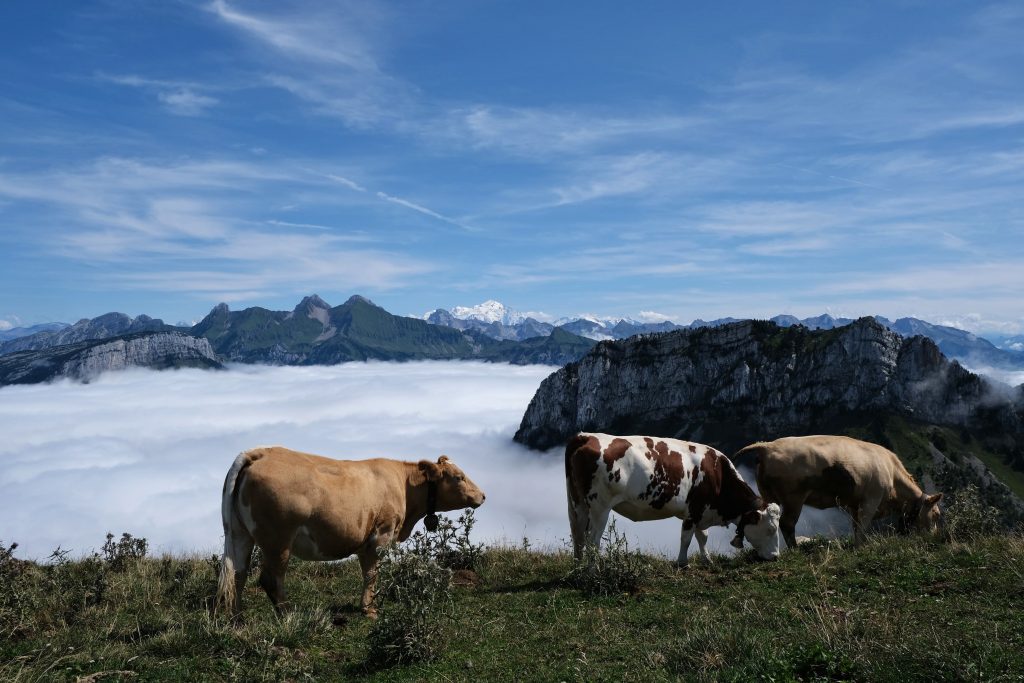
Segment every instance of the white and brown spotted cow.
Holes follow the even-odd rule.
[[[731,462],[724,454],[706,445],[665,438],[638,436],[615,436],[597,433],[579,433],[568,442],[565,456],[568,508],[575,555],[579,560],[586,544],[599,545],[611,509],[635,522],[676,517],[683,520],[677,565],[685,567],[690,540],[696,535],[702,557],[708,561],[706,530],[712,526],[738,525],[733,545],[741,549],[745,537],[763,559],[775,559],[779,551],[778,528],[779,506],[765,504],[743,480]]]
[[[407,540],[419,519],[436,522],[435,512],[481,506],[486,496],[446,455],[436,461],[405,462],[387,459],[352,461],[337,460],[278,447],[260,447],[240,453],[227,474],[223,491],[222,506],[225,546],[218,589],[218,603],[229,608],[237,617],[254,544],[262,549],[264,564],[258,581],[279,613],[285,600],[283,579],[291,555],[307,560],[335,560],[357,554],[365,580],[361,606],[368,615],[374,615],[372,603],[379,548],[394,541]]]
[[[863,542],[867,528],[876,517],[898,515],[902,526],[914,525],[921,531],[936,532],[941,516],[939,505],[942,493],[930,495],[923,492],[895,453],[879,445],[843,436],[818,435],[781,438],[771,442],[759,442],[741,449],[734,457],[739,462],[754,461],[759,490],[766,499],[780,504],[782,509],[780,526],[783,537],[790,549],[796,546],[795,526],[805,504],[820,509],[839,507],[850,513],[853,522],[855,543]]]

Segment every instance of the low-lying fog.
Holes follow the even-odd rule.
[[[79,556],[100,547],[107,531],[146,537],[153,552],[213,554],[221,548],[220,494],[225,473],[238,452],[257,445],[282,444],[294,449],[343,458],[387,457],[414,460],[447,454],[487,492],[487,503],[477,511],[476,540],[519,544],[526,537],[534,548],[562,548],[569,539],[561,449],[536,454],[510,440],[536,387],[554,369],[546,366],[521,367],[470,362],[421,362],[413,363],[354,363],[328,367],[233,366],[227,373],[192,370],[158,372],[139,370],[107,374],[92,383],[0,387],[0,542],[19,542],[18,557],[44,559],[59,545]],[[636,547],[673,557],[678,549],[679,521],[633,523],[618,517],[617,525]],[[721,530],[710,539],[715,552],[729,552],[730,531]],[[822,517],[805,512],[801,533]]]

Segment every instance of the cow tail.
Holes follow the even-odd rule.
[[[766,444],[759,442],[747,446],[739,450],[732,458],[733,464],[738,467],[746,467],[756,471],[760,465],[762,457],[767,451]]]
[[[573,457],[577,450],[588,442],[590,437],[581,433],[574,436],[567,443],[565,454],[565,466],[568,514],[570,525],[570,530],[574,546],[574,554],[579,560],[584,537],[585,529],[580,529],[580,521],[577,514],[577,504],[582,501],[577,501],[577,494],[573,479]]]
[[[234,508],[237,491],[242,473],[252,462],[249,451],[244,451],[236,457],[226,476],[222,496],[222,519],[224,534],[224,552],[222,557],[215,604],[217,609],[223,608],[233,610],[237,600],[236,592],[235,537],[239,532],[241,523]]]

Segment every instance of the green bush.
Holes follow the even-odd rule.
[[[15,558],[14,552],[18,546],[16,542],[7,547],[0,543],[0,639],[14,636],[24,632],[34,610],[39,595],[34,591],[28,573],[31,563]]]
[[[944,531],[948,540],[966,541],[999,533],[1003,530],[1002,515],[998,509],[986,503],[977,487],[973,484],[969,484],[951,496],[951,500],[944,513]]]
[[[618,533],[613,519],[603,537],[600,550],[591,545],[585,546],[582,558],[575,564],[568,577],[569,583],[591,596],[605,596],[626,593],[635,593],[650,580],[653,574],[653,567],[646,557],[638,551],[630,551],[626,537]]]
[[[130,533],[123,532],[120,540],[114,542],[114,534],[107,532],[106,540],[102,548],[102,558],[112,571],[120,572],[133,565],[146,556],[148,548],[148,541],[144,538],[135,538]]]
[[[440,565],[434,556],[437,548],[427,536],[418,533],[413,536],[411,545],[394,546],[383,552],[379,566],[375,599],[378,615],[368,634],[370,660],[376,664],[387,665],[429,660],[439,654],[453,615],[453,604],[450,586],[451,570]]]
[[[108,565],[97,553],[76,561],[68,560],[69,552],[58,547],[49,557],[46,580],[47,593],[55,603],[51,615],[56,619],[69,624],[75,623],[86,608],[97,606],[104,601],[108,586]]]
[[[442,566],[452,570],[479,570],[484,550],[484,545],[471,543],[470,534],[475,524],[473,509],[466,509],[454,523],[443,516],[439,517],[436,531],[425,534],[421,541],[428,546],[427,554],[434,559]]]

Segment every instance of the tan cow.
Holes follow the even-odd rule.
[[[426,524],[436,523],[434,512],[481,506],[486,495],[445,455],[435,463],[425,460],[414,463],[387,459],[352,461],[337,460],[278,447],[253,448],[238,455],[225,478],[222,505],[225,546],[218,589],[218,604],[229,608],[237,617],[254,544],[262,549],[264,564],[258,581],[279,613],[285,600],[283,580],[291,555],[307,560],[336,560],[357,554],[365,581],[361,604],[363,611],[373,617],[373,589],[377,573],[378,549],[390,543],[407,539],[418,521],[427,517]]]
[[[820,509],[840,506],[850,514],[853,522],[855,543],[862,543],[867,528],[876,517],[899,515],[901,522],[914,523],[919,530],[934,533],[941,518],[939,504],[943,494],[926,495],[894,453],[879,445],[842,436],[783,437],[771,442],[759,442],[741,449],[733,459],[740,463],[748,462],[752,458],[756,464],[756,480],[764,500],[780,503],[782,510],[780,529],[788,547],[796,547],[795,526],[805,504]]]

